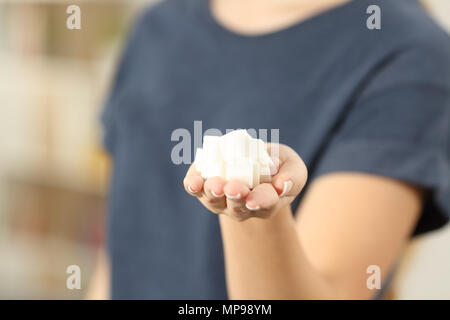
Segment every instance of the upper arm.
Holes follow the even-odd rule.
[[[366,273],[367,267],[371,265],[378,265],[381,270],[381,282],[388,275],[396,261],[402,248],[408,240],[416,224],[422,208],[423,200],[423,193],[420,189],[408,184],[388,178],[366,174],[344,172],[324,175],[313,181],[306,194],[297,212],[297,223],[302,245],[312,265],[339,288],[341,296],[349,298],[371,298],[375,293],[368,289],[366,283],[367,279],[370,275]]]
[[[334,129],[315,163],[309,163],[312,182],[307,190],[297,213],[299,234],[306,252],[312,264],[341,288],[345,297],[370,298],[377,293],[366,288],[366,281],[369,276],[366,272],[368,265],[380,266],[382,282],[386,278],[399,256],[400,252],[412,233],[418,234],[439,228],[449,221],[450,207],[450,159],[449,146],[450,92],[450,62],[446,53],[450,50],[447,39],[440,49],[437,41],[430,43],[417,43],[393,56],[371,74],[370,80],[364,86]]]

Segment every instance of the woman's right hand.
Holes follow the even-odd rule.
[[[271,155],[271,148],[278,147],[278,159],[273,159],[277,166],[277,171],[272,177],[271,183],[261,183],[251,190],[243,183],[237,180],[226,181],[220,177],[213,177],[205,180],[201,176],[200,172],[196,171],[195,164],[191,165],[184,180],[184,185],[187,192],[191,195],[198,198],[201,203],[210,211],[217,214],[224,214],[236,220],[243,221],[252,217],[266,219],[276,214],[281,208],[290,204],[301,191],[306,183],[307,179],[307,169],[304,163],[298,154],[288,146],[280,144],[267,144],[267,151]]]

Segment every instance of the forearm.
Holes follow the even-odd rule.
[[[312,266],[304,252],[296,228],[296,224],[288,205],[274,216],[267,220],[252,218],[242,222],[236,221],[226,216],[220,216],[220,221],[224,250],[228,291],[231,299],[329,299],[338,298],[336,290],[332,284]]]

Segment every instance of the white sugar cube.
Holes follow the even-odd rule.
[[[203,149],[201,148],[197,148],[196,154],[195,156],[195,160],[194,162],[196,170],[201,172],[202,171],[203,153]]]
[[[221,141],[221,137],[215,136],[205,136],[203,142],[203,150],[205,150],[204,156],[208,158],[209,161],[216,161],[220,160],[222,156],[221,155],[220,147]]]
[[[260,183],[266,183],[271,182],[271,180],[270,167],[267,165],[261,165],[260,168]]]
[[[204,136],[203,148],[197,149],[195,164],[197,170],[200,171],[203,178],[209,178],[219,176],[228,181],[232,179],[237,179],[246,184],[249,188],[253,188],[259,184],[271,181],[271,169],[274,165],[272,160],[266,150],[263,140],[253,138],[248,134],[246,130],[235,130],[221,137],[213,136]]]
[[[266,149],[264,141],[260,139],[252,139],[250,142],[249,151],[250,155],[249,156],[256,161],[257,161],[262,165],[273,165],[273,162]]]
[[[262,140],[256,139],[251,139],[249,142],[249,158],[250,158],[255,161],[259,161],[259,156],[260,142],[262,142]]]
[[[224,172],[225,166],[223,162],[219,161],[217,162],[213,162],[203,166],[202,169],[201,174],[203,178],[208,179],[206,178],[219,177],[224,177]]]
[[[259,184],[260,184],[260,165],[259,163],[252,160],[249,160],[252,162],[253,168],[252,176],[253,176],[252,183],[253,181],[251,188],[253,188]]]
[[[253,188],[256,184],[254,182],[254,163],[251,159],[243,158],[230,163],[226,163],[225,172],[226,172],[225,179],[228,181],[234,179],[236,179],[247,185],[249,188]]]
[[[222,137],[222,143],[221,147],[222,154],[224,161],[228,162],[232,162],[238,160],[242,158],[248,157],[249,144],[251,137],[245,130],[237,130],[229,133]]]

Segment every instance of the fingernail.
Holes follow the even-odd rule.
[[[192,186],[188,186],[188,190],[192,193],[196,193],[199,191],[193,191],[191,187]]]
[[[235,200],[242,198],[241,197],[240,193],[239,192],[238,194],[234,196],[229,196],[231,195],[225,194],[225,195],[228,199]]]
[[[212,190],[211,189],[211,193],[214,197],[219,198],[223,197],[224,195],[225,194],[218,195]]]
[[[287,180],[289,181],[285,181],[284,184],[283,190],[281,194],[279,196],[280,198],[284,196],[291,191],[293,184],[291,180]]]
[[[256,211],[260,209],[260,208],[259,206],[253,207],[250,206],[246,203],[245,205],[248,210],[252,211]]]

